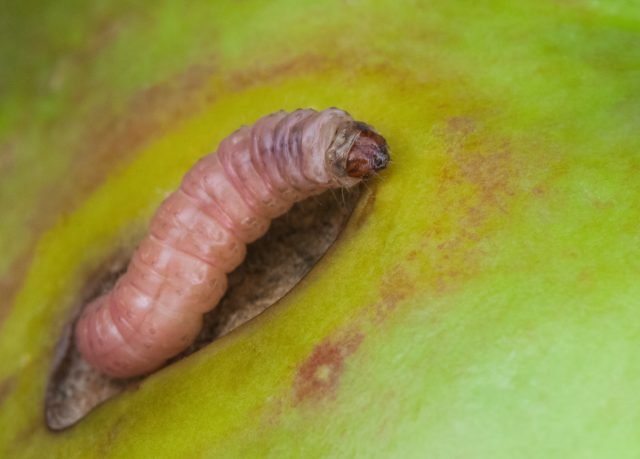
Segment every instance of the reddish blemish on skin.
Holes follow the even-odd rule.
[[[597,209],[604,210],[612,208],[615,204],[611,201],[609,201],[598,199],[592,199],[591,203],[593,207]]]
[[[577,279],[578,283],[584,288],[585,287],[589,287],[593,286],[595,279],[596,281],[596,276],[594,276],[593,272],[590,271],[585,269],[586,270],[583,270],[578,274]]]
[[[409,251],[402,262],[386,271],[379,289],[381,299],[372,306],[372,320],[377,324],[381,323],[397,310],[400,303],[415,294],[416,288],[428,289],[431,294],[440,295],[453,291],[478,272],[485,253],[481,243],[491,232],[492,227],[505,218],[511,207],[511,202],[517,191],[518,164],[508,143],[503,140],[489,137],[473,119],[463,116],[450,118],[441,132],[445,142],[447,156],[436,178],[437,187],[432,199],[434,204],[430,212],[429,226],[424,238],[417,247]],[[422,272],[423,277],[418,288],[412,277],[414,268]]]
[[[358,349],[364,338],[362,333],[356,332],[336,340],[328,340],[317,345],[309,356],[298,369],[294,384],[294,395],[297,402],[312,401],[317,401],[334,398],[342,375],[345,369],[345,360]]]
[[[415,292],[416,286],[412,276],[408,272],[406,268],[402,265],[398,265],[389,270],[383,277],[382,283],[380,287],[381,301],[374,306],[374,321],[379,324],[391,314],[403,300]],[[408,264],[416,260],[417,252],[412,251],[404,258]]]
[[[537,186],[536,186],[532,189],[532,193],[536,196],[543,196],[546,192],[545,186],[539,185]]]
[[[429,226],[418,249],[413,251],[407,261],[419,263],[429,281],[429,288],[432,293],[442,294],[452,291],[480,271],[481,261],[485,253],[481,241],[487,238],[500,223],[508,217],[514,197],[520,191],[517,186],[521,165],[512,151],[513,147],[505,139],[497,138],[476,121],[466,116],[457,116],[447,120],[439,135],[444,144],[446,154],[440,170],[435,178],[436,186],[431,202]]]
[[[447,122],[448,130],[464,135],[468,135],[476,130],[476,122],[471,118],[463,116],[458,116],[450,118]]]
[[[410,261],[415,261],[418,255],[418,251],[416,250],[411,250],[407,256],[407,260]]]

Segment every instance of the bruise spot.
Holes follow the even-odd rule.
[[[342,337],[334,340],[328,340],[317,345],[309,356],[298,369],[294,382],[294,397],[297,403],[309,401],[317,401],[334,398],[342,375],[345,369],[345,360],[358,349],[364,338],[363,334],[359,332],[351,332]]]

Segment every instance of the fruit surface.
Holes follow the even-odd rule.
[[[0,19],[0,251],[0,457],[458,457],[493,458],[637,457],[640,453],[640,359],[636,356],[640,328],[639,239],[640,203],[640,12],[635,1],[330,1],[318,3],[281,0],[270,2],[54,2],[8,2]],[[290,294],[259,317],[207,348],[157,373],[60,434],[48,431],[43,420],[43,398],[55,347],[88,270],[97,268],[128,235],[140,230],[163,197],[178,184],[183,172],[233,130],[277,109],[341,107],[376,127],[388,140],[394,162],[371,187],[336,244]]]

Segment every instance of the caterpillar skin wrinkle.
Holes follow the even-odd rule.
[[[184,177],[180,187],[163,202],[151,220],[149,231],[134,253],[126,271],[117,281],[113,289],[88,304],[75,325],[75,343],[85,359],[97,369],[112,377],[121,378],[141,375],[159,368],[170,358],[188,347],[200,331],[204,313],[214,308],[226,291],[228,274],[244,260],[247,244],[264,235],[273,219],[287,212],[294,203],[332,188],[351,187],[387,166],[389,157],[386,141],[369,125],[354,120],[344,111],[333,108],[321,111],[307,109],[286,113],[281,111],[261,118],[252,126],[243,126],[221,142],[217,151],[199,160]]]

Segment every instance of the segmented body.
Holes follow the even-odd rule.
[[[265,233],[271,220],[283,214],[297,201],[332,188],[351,186],[387,165],[388,157],[385,140],[364,123],[356,122],[346,113],[336,108],[322,111],[300,110],[291,113],[279,112],[262,118],[251,127],[244,126],[222,141],[216,153],[204,157],[186,174],[180,187],[163,202],[152,219],[148,233],[135,252],[125,274],[119,278],[112,290],[94,300],[85,308],[75,327],[76,344],[83,355],[94,367],[113,377],[128,377],[143,374],[160,367],[166,360],[188,347],[202,327],[202,315],[216,305],[226,290],[227,274],[243,261],[247,245]]]

